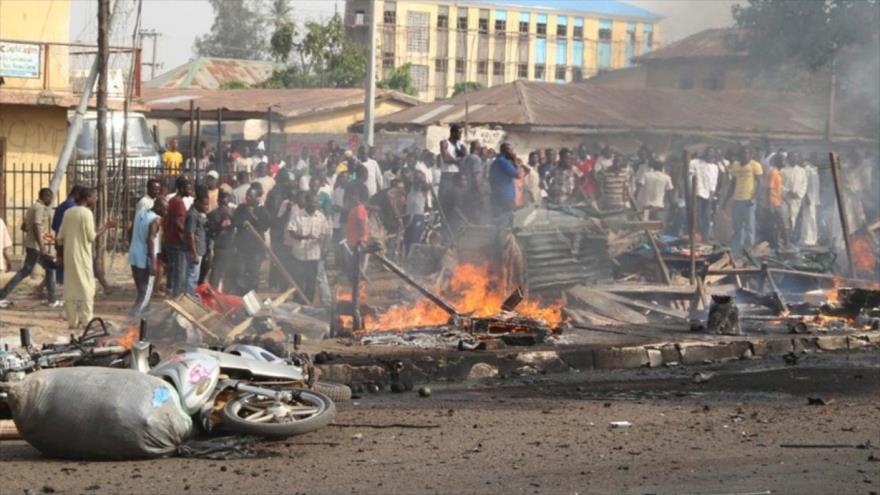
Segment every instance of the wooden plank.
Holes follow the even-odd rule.
[[[607,291],[603,296],[621,304],[658,313],[673,318],[688,321],[688,316],[686,312],[672,308],[634,298],[627,298]]]
[[[576,299],[576,303],[587,307],[591,311],[605,317],[631,324],[648,324],[648,319],[644,315],[606,297],[602,292],[590,289],[584,286],[576,286],[567,290],[567,294]]]
[[[570,307],[566,307],[565,312],[572,317],[572,323],[574,326],[585,325],[616,326],[626,325],[626,323],[599,315],[591,311],[583,309],[575,309]]]
[[[199,330],[217,340],[222,341],[219,337],[196,318],[190,314],[187,310],[175,301],[168,298],[165,302],[175,311],[196,326]]]
[[[254,318],[252,317],[248,317],[230,330],[227,334],[227,339],[231,340],[238,336],[249,328],[253,322]],[[290,298],[296,291],[296,287],[291,287],[286,291],[277,296],[270,304],[271,309],[277,308]],[[298,308],[293,312],[298,312],[300,308]]]

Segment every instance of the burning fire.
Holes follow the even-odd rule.
[[[118,344],[118,345],[130,350],[133,344],[138,340],[139,336],[139,330],[137,326],[133,326],[125,331],[125,333],[116,339]]]
[[[508,294],[503,293],[504,288],[490,276],[488,267],[464,263],[457,266],[451,278],[448,290],[436,290],[462,313],[471,313],[475,316],[484,317],[499,315],[503,303]],[[423,326],[444,325],[449,319],[449,314],[428,300],[421,297],[414,306],[394,306],[385,312],[375,317],[368,317],[365,322],[366,330],[371,331],[408,328]],[[562,322],[562,303],[558,302],[550,305],[545,305],[535,300],[525,299],[516,308],[515,312],[522,316],[543,320],[553,329]]]

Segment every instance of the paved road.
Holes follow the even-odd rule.
[[[0,443],[0,494],[28,493],[139,494],[218,493],[227,494],[367,493],[516,493],[733,494],[754,493],[829,494],[867,494],[880,492],[880,361],[875,352],[851,355],[810,356],[791,368],[780,361],[752,361],[709,367],[561,375],[527,378],[516,381],[437,388],[432,398],[420,399],[414,393],[370,395],[340,407],[337,424],[315,434],[259,446],[274,457],[227,461],[180,459],[110,463],[65,462],[45,459],[21,441]],[[691,375],[696,371],[715,374],[696,384]],[[807,397],[822,397],[828,405],[807,405]],[[630,421],[630,428],[610,428],[611,421]]]

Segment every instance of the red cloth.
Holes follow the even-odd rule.
[[[274,163],[270,165],[270,175],[274,178],[277,174],[280,169],[280,164],[278,163]]]
[[[347,220],[346,229],[346,241],[349,247],[355,247],[358,242],[367,242],[369,238],[369,231],[368,212],[365,204],[359,204],[350,209]]]
[[[176,195],[168,203],[167,212],[164,219],[163,232],[163,242],[167,244],[183,244],[184,240],[184,229],[180,226],[185,225],[186,207],[181,197]]]
[[[237,296],[225,294],[219,291],[209,284],[205,283],[196,287],[196,292],[202,303],[215,311],[226,314],[231,311],[244,308],[244,304],[242,298]]]
[[[581,188],[585,195],[592,196],[596,193],[596,186],[594,178],[595,158],[588,156],[585,160],[578,164],[578,168],[583,175],[581,179]]]

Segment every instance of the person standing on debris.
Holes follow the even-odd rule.
[[[516,156],[511,143],[505,142],[500,145],[500,153],[491,164],[489,174],[489,181],[491,192],[490,199],[494,221],[498,226],[506,226],[516,206],[516,191],[514,181],[522,176],[522,172],[516,164]]]
[[[48,294],[48,304],[52,307],[57,307],[61,304],[55,297],[56,282],[54,272],[55,262],[52,256],[48,254],[49,246],[47,237],[51,238],[49,231],[51,224],[51,205],[54,195],[50,188],[41,188],[38,194],[38,199],[27,211],[22,228],[24,232],[24,244],[26,251],[25,259],[21,268],[16,274],[0,291],[0,301],[5,300],[21,281],[32,273],[37,263],[45,270],[44,281]]]
[[[461,212],[461,191],[463,184],[460,172],[464,159],[467,155],[466,145],[462,141],[462,130],[460,125],[453,123],[450,127],[450,133],[448,138],[440,143],[440,154],[442,162],[439,186],[439,206],[446,220],[449,224],[449,229],[445,229],[446,235],[451,231],[456,233],[462,223]],[[448,239],[450,243],[454,239]]]
[[[160,246],[160,239],[162,219],[167,210],[167,201],[161,197],[157,197],[152,209],[138,212],[135,217],[132,229],[132,234],[128,257],[128,262],[130,266],[137,293],[135,302],[129,312],[131,316],[136,316],[144,312],[150,301],[156,278],[159,274],[158,254]]]
[[[785,167],[781,170],[783,182],[782,186],[783,198],[785,206],[786,220],[786,244],[789,245],[792,241],[803,200],[807,192],[808,185],[806,171],[802,164],[803,160],[800,152],[792,152],[788,154]]]
[[[180,296],[184,291],[186,286],[187,266],[187,243],[185,237],[185,225],[188,208],[186,204],[186,199],[191,198],[192,190],[192,184],[185,176],[179,176],[176,182],[177,193],[168,201],[167,213],[164,218],[163,229],[163,250],[165,254],[167,265],[167,278],[166,285],[168,294],[173,298]]]
[[[175,138],[171,140],[171,141],[168,149],[162,154],[161,159],[163,166],[163,175],[177,175],[180,173],[180,169],[183,162],[183,155],[178,151],[179,145],[179,140]]]
[[[239,269],[237,284],[237,295],[243,295],[260,287],[260,270],[265,257],[265,246],[263,239],[271,221],[271,214],[262,206],[260,189],[254,184],[247,192],[245,203],[238,206],[233,215],[233,223],[236,229],[236,235],[235,240]],[[248,223],[258,235],[254,236],[244,224]]]
[[[330,234],[329,224],[325,216],[319,209],[316,195],[312,191],[305,194],[305,202],[304,209],[291,219],[288,226],[287,232],[292,241],[293,269],[293,276],[306,298],[310,301],[315,301],[315,291],[317,284],[318,266],[322,256],[322,247]]]
[[[65,213],[57,240],[63,247],[63,264],[65,271],[64,305],[69,329],[78,329],[92,320],[95,289],[95,277],[93,263],[93,245],[96,239],[104,234],[108,229],[116,226],[116,220],[109,220],[96,232],[93,210],[98,196],[94,189],[83,188],[77,205]]]
[[[766,182],[765,193],[761,195],[761,220],[759,224],[762,228],[763,236],[773,248],[787,247],[787,224],[785,216],[785,208],[783,200],[783,178],[780,169],[785,156],[777,154],[770,159],[770,166],[766,174]]]
[[[818,169],[812,161],[805,161],[804,166],[807,179],[807,190],[802,207],[801,222],[801,236],[800,241],[803,246],[815,246],[818,242],[818,220],[817,211],[821,203],[821,190]]]
[[[671,178],[663,169],[663,163],[655,159],[651,159],[650,164],[642,167],[649,167],[651,170],[643,171],[640,177],[637,181],[638,190],[636,196],[639,207],[643,209],[648,220],[664,220],[664,214],[667,194],[671,193],[675,190]]]
[[[695,158],[689,163],[688,178],[689,184],[692,183],[693,177],[696,177],[696,185],[695,189],[696,199],[697,231],[705,242],[709,239],[712,228],[712,219],[714,211],[713,203],[714,201],[718,182],[719,170],[715,162],[714,154],[711,148],[707,148],[702,158]]]
[[[425,211],[428,197],[430,194],[430,186],[421,171],[415,170],[413,174],[406,197],[406,204],[404,214],[404,226],[403,253],[404,257],[409,255],[412,245],[420,242],[424,229]]]
[[[548,181],[548,193],[550,202],[559,205],[565,205],[570,203],[574,196],[576,178],[575,173],[571,161],[571,152],[566,148],[562,148],[559,153],[559,159],[556,167],[550,173]]]
[[[621,155],[614,155],[611,166],[607,168],[603,168],[598,174],[601,198],[601,206],[604,211],[621,210],[627,208],[631,175],[630,170],[627,165],[625,157]]]
[[[731,247],[735,250],[751,248],[755,241],[756,199],[760,196],[763,171],[763,166],[755,160],[752,150],[746,147],[741,147],[738,153],[738,158],[731,167],[732,183],[725,201],[725,205],[733,201],[731,209],[733,233]]]
[[[207,252],[207,243],[206,226],[209,201],[207,189],[200,187],[197,191],[193,206],[188,210],[185,222],[185,239],[187,246],[187,268],[185,291],[188,295],[196,295],[195,290],[199,279],[201,263]]]
[[[233,212],[230,206],[230,196],[224,191],[220,191],[218,198],[218,207],[207,215],[206,229],[209,241],[213,248],[212,262],[208,280],[213,287],[219,289],[224,282],[232,280],[229,274],[234,273],[235,261],[235,247],[234,243],[235,231],[232,220]]]

